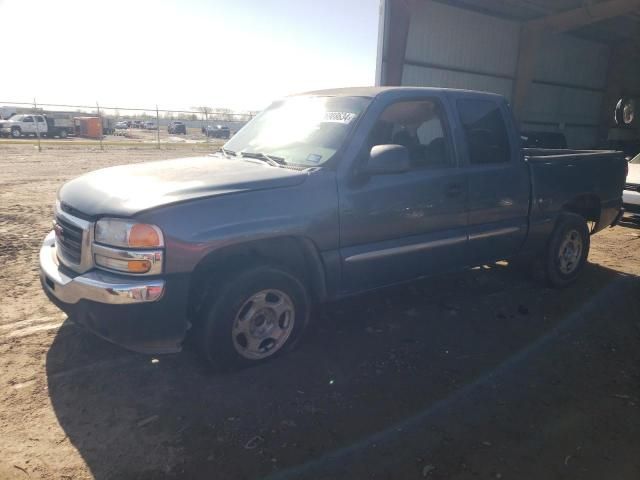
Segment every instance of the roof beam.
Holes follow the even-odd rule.
[[[530,30],[545,31],[553,33],[559,33],[572,30],[592,24],[603,20],[628,14],[640,9],[640,0],[609,0],[603,2],[586,5],[582,7],[555,14],[529,21],[525,23],[525,28]]]

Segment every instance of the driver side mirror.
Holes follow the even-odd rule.
[[[404,173],[410,170],[410,161],[408,149],[404,146],[392,144],[386,145],[377,145],[372,147],[367,165],[365,171],[371,175],[376,175],[397,174]]]

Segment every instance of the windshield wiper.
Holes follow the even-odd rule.
[[[261,152],[240,152],[241,157],[251,158],[255,159],[262,160],[273,166],[286,165],[286,161],[283,158],[271,155],[266,154]]]
[[[236,152],[224,148],[220,148],[220,150],[223,154],[227,158],[231,156],[237,156]]]

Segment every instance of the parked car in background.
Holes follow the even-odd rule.
[[[120,121],[115,124],[115,129],[118,130],[128,129],[129,127],[129,126],[128,122],[124,121]]]
[[[140,129],[144,128],[144,121],[136,120],[135,121],[134,120],[130,126],[133,128],[137,128]]]
[[[169,135],[170,134],[185,134],[187,133],[186,128],[186,126],[183,122],[179,121],[171,121],[167,127]]]
[[[214,125],[216,126],[207,125],[205,128],[205,133],[207,137],[226,139],[230,138],[230,128],[222,125]]]
[[[640,214],[640,154],[637,154],[629,163],[628,168],[628,172],[623,194],[624,209],[628,212],[636,214]]]
[[[152,121],[147,121],[143,123],[143,128],[149,130],[154,130],[158,129],[158,127],[156,123]]]
[[[380,88],[366,87],[314,92],[277,101],[245,126],[214,156],[141,163],[99,170],[69,181],[58,190],[54,229],[45,239],[39,255],[42,285],[49,298],[74,319],[105,338],[133,350],[150,353],[179,351],[189,329],[204,359],[214,366],[244,366],[263,362],[295,345],[310,321],[311,303],[328,301],[390,285],[503,260],[513,260],[533,266],[550,286],[564,287],[576,280],[586,264],[591,235],[619,221],[627,164],[622,152],[524,149],[506,99],[496,94],[431,88]],[[121,189],[121,183],[150,187]]]
[[[567,143],[564,133],[554,132],[539,132],[526,131],[521,132],[522,146],[525,148],[534,148],[557,149],[567,149]]]

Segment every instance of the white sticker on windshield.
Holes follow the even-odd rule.
[[[349,124],[357,116],[355,113],[347,112],[325,112],[324,122],[340,123],[345,124]]]
[[[306,159],[308,163],[318,164],[322,158],[322,156],[318,154],[310,154]]]

